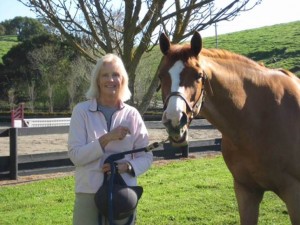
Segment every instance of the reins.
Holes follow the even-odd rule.
[[[168,141],[168,139],[167,139],[160,142],[155,142],[151,144],[146,147],[132,150],[122,152],[110,155],[105,161],[104,163],[111,163],[118,160],[123,159],[127,154],[131,154],[139,152],[148,152],[154,150],[156,148],[157,148],[162,145]]]

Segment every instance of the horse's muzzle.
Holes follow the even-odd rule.
[[[185,130],[184,134],[183,135],[180,139],[176,139],[172,137],[174,136],[169,135],[169,140],[172,146],[175,147],[183,147],[188,145],[188,130]]]
[[[186,124],[182,126],[173,127],[171,124],[171,121],[168,121],[164,123],[164,125],[166,128],[167,132],[169,136],[169,140],[172,146],[176,147],[180,147],[187,146],[188,144],[188,128]]]

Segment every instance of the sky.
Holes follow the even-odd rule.
[[[221,22],[217,24],[217,34],[221,34],[228,33],[255,28],[290,22],[295,21],[300,21],[300,0],[286,0],[282,1],[278,0],[262,0],[262,3],[250,11],[248,12],[242,13],[232,21],[227,21]],[[8,19],[12,19],[17,16],[30,17],[35,18],[35,14],[26,7],[21,3],[16,0],[0,0],[0,22]],[[213,26],[201,32],[202,37],[215,36],[215,27]],[[216,0],[216,4],[221,3],[225,0]]]

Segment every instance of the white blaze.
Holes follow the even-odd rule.
[[[185,104],[184,100],[181,97],[177,96],[173,96],[169,98],[169,100],[168,105],[164,113],[164,120],[171,120],[172,126],[176,127],[177,126],[179,125],[183,110],[184,110]],[[178,92],[183,93],[183,87],[179,87],[180,81],[180,74],[184,68],[184,63],[180,60],[179,60],[169,69],[169,73],[171,78],[171,92]]]

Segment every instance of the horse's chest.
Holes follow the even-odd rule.
[[[267,190],[272,189],[274,182],[274,175],[272,172],[271,165],[263,158],[256,155],[246,154],[242,152],[231,150],[226,149],[222,149],[222,153],[225,161],[227,165],[235,180],[241,183],[254,188],[259,188]]]
[[[260,165],[255,165],[252,163],[247,163],[243,162],[245,163],[236,164],[231,166],[230,170],[235,180],[248,186],[251,186],[255,188],[260,187],[258,188],[266,189],[270,189],[272,185],[273,181],[272,183],[273,178],[272,178],[271,174],[269,174],[267,170]]]

